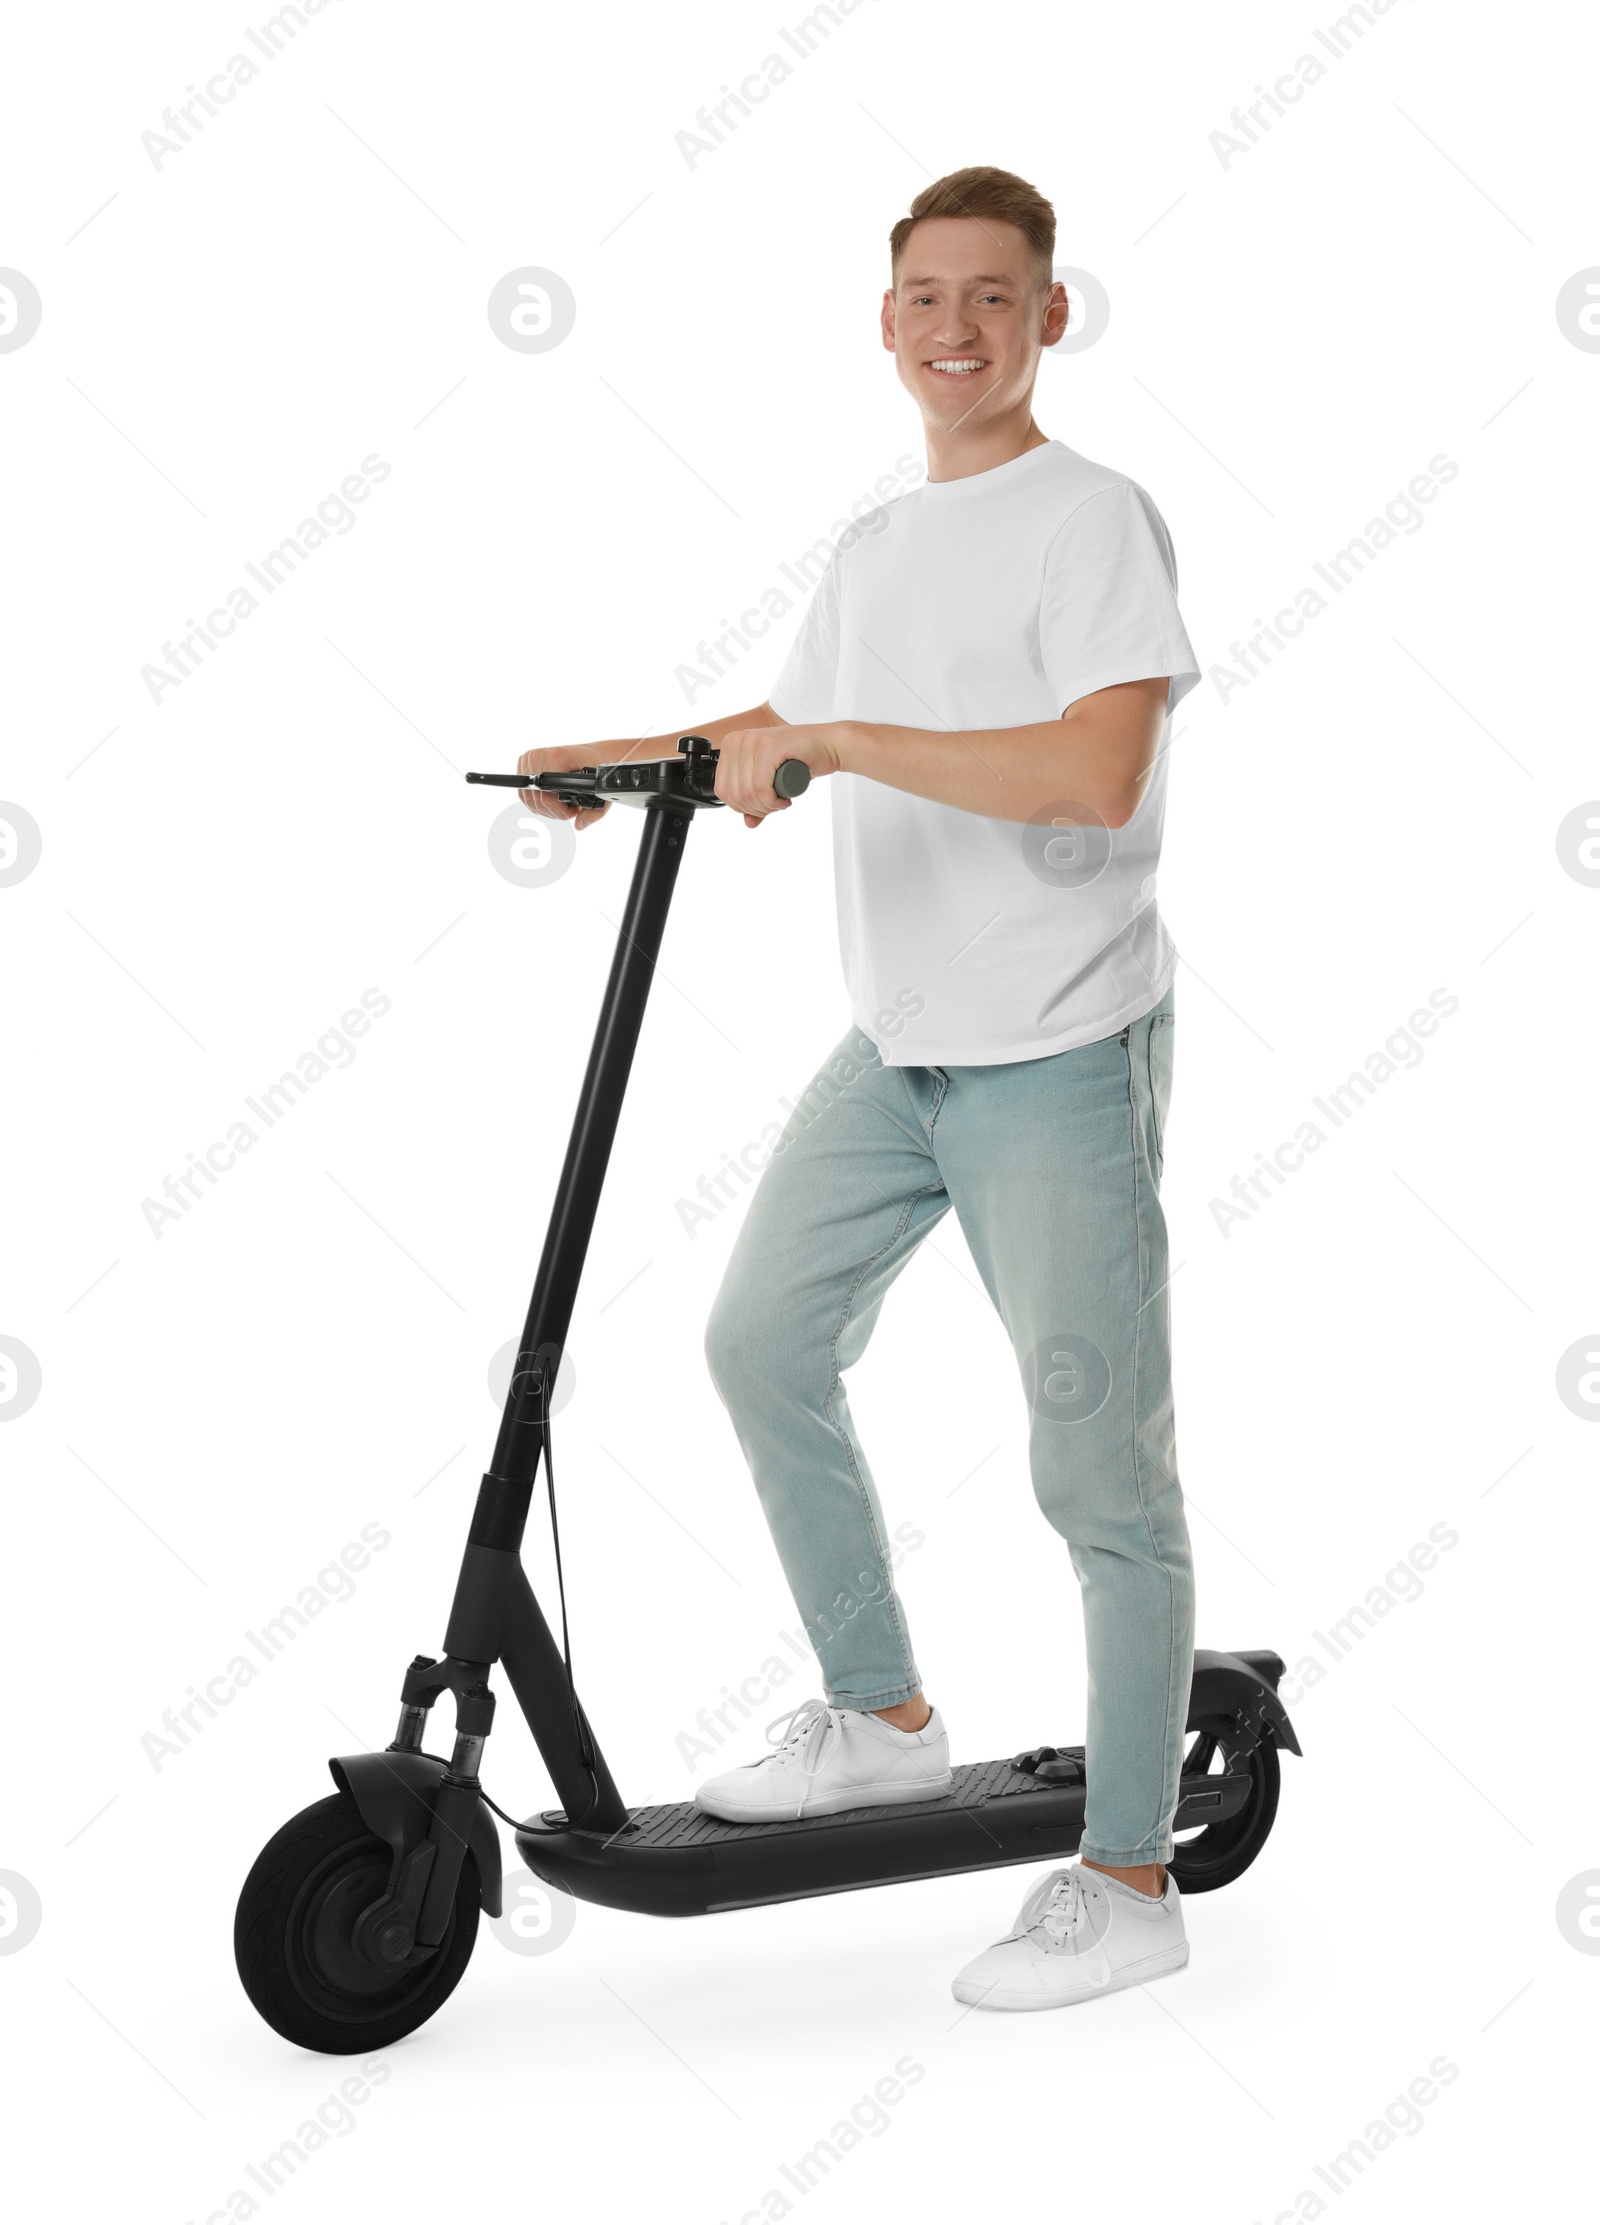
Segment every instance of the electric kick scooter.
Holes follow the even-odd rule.
[[[501,1851],[479,1768],[496,1707],[488,1679],[497,1666],[523,1712],[562,1805],[515,1825],[518,1854],[549,1887],[600,1905],[664,1916],[696,1915],[1071,1855],[1081,1842],[1085,1797],[1084,1748],[1047,1746],[955,1769],[952,1793],[936,1800],[770,1823],[728,1825],[684,1803],[630,1809],[618,1791],[575,1692],[566,1640],[558,1646],[523,1569],[519,1550],[541,1462],[551,1485],[549,1406],[673,890],[695,814],[715,807],[716,750],[703,737],[687,736],[675,757],[538,775],[467,773],[484,786],[541,789],[575,803],[611,800],[643,807],[643,828],[630,892],[492,1462],[479,1490],[440,1659],[418,1654],[404,1675],[398,1729],[390,1748],[331,1759],[337,1792],[294,1817],[262,1850],[242,1889],[235,1925],[235,1960],[250,2000],[276,2032],[310,2050],[349,2055],[383,2048],[423,2024],[456,1987],[474,1947],[480,1910],[501,1914]],[[1278,1748],[1301,1751],[1276,1689],[1284,1664],[1274,1652],[1196,1652],[1172,1871],[1183,1894],[1213,1890],[1239,1877],[1267,1841],[1279,1798]],[[457,1734],[449,1761],[422,1750],[430,1708],[448,1692]],[[809,785],[808,767],[789,760],[775,774],[777,792],[793,799]]]

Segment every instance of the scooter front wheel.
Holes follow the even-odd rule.
[[[480,1888],[476,1862],[466,1853],[448,1928],[436,1949],[395,1971],[382,1969],[359,1954],[354,1937],[357,1920],[388,1888],[392,1850],[371,1832],[348,1793],[325,1798],[291,1819],[263,1848],[242,1888],[235,1921],[235,1960],[244,1988],[260,2014],[279,2034],[305,2048],[322,2053],[356,2054],[385,2047],[421,2026],[455,1990],[476,1942]]]

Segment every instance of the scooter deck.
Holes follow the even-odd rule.
[[[635,1912],[672,1916],[704,1914],[1071,1855],[1082,1840],[1085,1785],[1043,1782],[1004,1759],[954,1768],[951,1793],[936,1799],[776,1823],[732,1824],[707,1816],[690,1802],[641,1808],[610,1835],[572,1828],[561,1815],[530,1818],[515,1833],[519,1853],[534,1874],[578,1899]],[[1227,1820],[1243,1806],[1251,1791],[1248,1776],[1204,1775],[1183,1778],[1174,1826],[1178,1831]]]

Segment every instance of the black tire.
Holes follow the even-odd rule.
[[[467,1852],[446,1937],[429,1957],[391,1974],[357,1956],[351,1936],[355,1920],[388,1886],[392,1852],[368,1827],[348,1793],[325,1798],[291,1819],[264,1847],[244,1883],[236,1914],[234,1942],[238,1973],[254,2006],[273,2030],[302,2047],[325,2054],[357,2054],[385,2047],[421,2026],[456,1988],[476,1942],[480,1887],[476,1861]]]
[[[1249,1757],[1250,1793],[1238,1814],[1226,1821],[1204,1827],[1192,1838],[1178,1841],[1168,1867],[1183,1895],[1212,1891],[1233,1882],[1252,1864],[1271,1832],[1279,1801],[1280,1769],[1276,1744],[1264,1737]],[[1182,1766],[1185,1775],[1221,1766],[1238,1725],[1220,1716],[1188,1726],[1195,1737]]]

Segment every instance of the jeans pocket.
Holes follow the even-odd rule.
[[[1146,1054],[1151,1113],[1151,1130],[1157,1173],[1164,1168],[1164,1137],[1171,1092],[1174,1040],[1174,1015],[1170,1012],[1158,1012],[1152,1015],[1147,1031]]]

